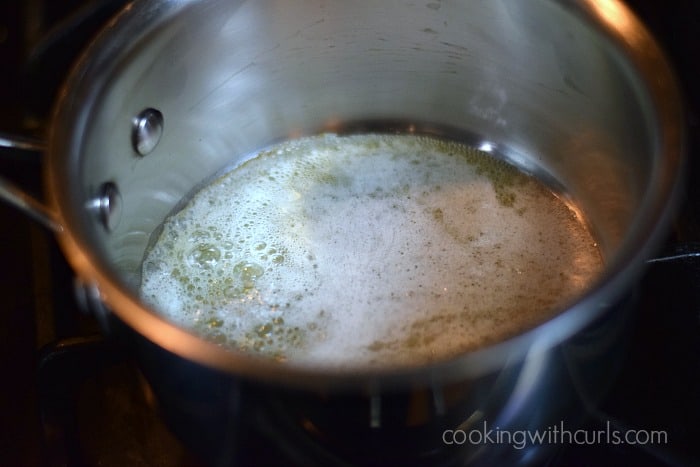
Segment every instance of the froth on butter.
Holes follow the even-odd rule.
[[[141,296],[167,318],[223,346],[266,355],[277,360],[319,366],[415,365],[451,356],[509,337],[547,318],[560,306],[580,294],[602,269],[602,258],[590,233],[570,208],[544,185],[487,154],[457,143],[417,136],[368,134],[351,136],[323,135],[285,142],[259,154],[197,193],[187,205],[165,221],[161,234],[144,259]]]

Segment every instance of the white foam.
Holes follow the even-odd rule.
[[[602,260],[592,237],[565,203],[539,183],[475,149],[417,136],[322,136],[286,142],[259,155],[199,192],[184,209],[167,220],[160,237],[144,261],[142,296],[167,317],[226,346],[257,352],[304,365],[344,366],[416,364],[449,356],[506,338],[549,317],[553,311],[581,292],[602,268]]]

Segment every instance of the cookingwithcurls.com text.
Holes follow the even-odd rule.
[[[463,445],[467,444],[476,445],[493,444],[510,445],[516,449],[523,449],[530,445],[558,444],[579,445],[663,445],[668,444],[668,432],[663,430],[629,429],[619,429],[608,420],[603,428],[594,430],[578,429],[568,429],[563,421],[543,429],[531,430],[509,430],[490,426],[487,420],[480,425],[467,430],[459,429],[445,430],[442,435],[442,441],[447,445]]]

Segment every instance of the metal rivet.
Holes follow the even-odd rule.
[[[110,319],[110,311],[102,300],[102,296],[98,287],[94,282],[80,278],[75,278],[74,285],[75,295],[79,310],[88,315],[94,316],[104,331],[108,332],[110,328],[109,323]]]
[[[122,199],[116,184],[112,182],[105,182],[99,188],[97,196],[88,203],[88,208],[93,211],[106,230],[110,232],[116,228],[121,218],[122,212]]]
[[[152,108],[147,108],[141,112],[133,119],[132,126],[132,145],[137,154],[141,156],[145,156],[154,150],[161,138],[163,131],[164,119],[161,112]]]

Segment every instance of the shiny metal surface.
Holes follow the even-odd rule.
[[[623,4],[616,1],[481,0],[413,2],[163,0],[130,4],[89,48],[64,88],[53,122],[45,174],[50,206],[65,229],[57,236],[71,265],[113,313],[109,330],[131,344],[165,406],[175,414],[190,402],[218,407],[224,424],[234,422],[246,397],[241,385],[252,382],[285,407],[304,407],[307,419],[326,426],[337,402],[327,394],[344,394],[369,412],[357,425],[343,419],[346,425],[401,441],[386,456],[405,454],[406,446],[426,432],[399,425],[407,413],[387,408],[428,391],[422,402],[426,416],[415,423],[430,433],[484,419],[509,427],[545,426],[561,413],[555,399],[565,406],[582,393],[594,401],[608,384],[624,334],[624,313],[613,306],[634,282],[666,228],[680,187],[683,146],[683,119],[675,80],[654,40]],[[347,373],[295,368],[224,350],[170,324],[140,304],[136,293],[142,256],[152,233],[183,198],[219,171],[242,162],[256,150],[280,140],[321,131],[348,131],[368,127],[437,134],[482,144],[531,173],[554,182],[572,198],[594,230],[607,260],[606,272],[584,297],[541,326],[499,344],[426,367]],[[158,108],[168,119],[159,142],[146,158],[133,157],[131,118],[145,108]],[[85,211],[106,179],[119,186],[124,204],[121,220],[110,233]],[[189,413],[180,435],[194,437],[203,420]],[[172,388],[193,380],[208,383],[174,394]],[[216,457],[217,439],[197,441]],[[477,459],[479,449],[457,453],[460,461]]]
[[[55,213],[49,209],[41,202],[29,195],[21,188],[15,185],[4,178],[0,177],[0,199],[9,204],[17,208],[48,229],[58,233],[62,232],[63,228],[61,224],[56,220]]]
[[[132,144],[135,152],[141,156],[145,156],[154,150],[163,134],[164,119],[162,113],[155,109],[149,108],[142,111],[133,119],[132,128]]]
[[[51,210],[41,201],[30,195],[23,189],[3,177],[0,177],[0,199],[5,202],[17,208],[48,229],[56,232],[60,232],[62,227],[56,218],[55,213]],[[7,134],[0,133],[0,149],[17,149],[37,153],[43,152],[46,148],[45,143],[37,139],[30,138]]]
[[[575,5],[549,1],[471,1],[428,4],[320,2],[306,0],[289,9],[278,2],[191,1],[138,3],[127,9],[84,58],[57,110],[47,174],[52,202],[71,229],[64,246],[79,265],[91,264],[83,273],[101,275],[115,290],[110,295],[120,316],[151,336],[152,326],[165,326],[156,315],[140,308],[133,289],[150,234],[181,199],[218,171],[241,162],[254,151],[278,140],[319,131],[338,131],[361,122],[401,121],[405,130],[444,133],[485,141],[523,169],[554,180],[571,196],[594,228],[608,263],[607,274],[590,294],[540,330],[518,337],[527,348],[533,341],[556,343],[596,316],[631,281],[667,221],[679,179],[683,124],[674,79],[653,39],[622,4],[609,1],[589,1]],[[122,188],[124,217],[116,230],[107,236],[80,212],[100,180],[112,180]],[[147,158],[134,159],[127,138],[132,117],[148,106],[168,114],[168,124],[156,149]],[[239,368],[241,356],[220,355],[208,363]],[[170,345],[184,353],[201,345],[182,336]],[[208,349],[204,361],[218,352]],[[80,86],[89,77],[92,86]]]
[[[99,221],[103,226],[107,232],[113,231],[118,225],[122,217],[123,209],[122,197],[116,184],[112,182],[105,182],[99,188],[95,197],[89,201],[86,207]]]
[[[43,152],[46,148],[45,142],[34,138],[22,137],[15,135],[0,133],[0,148],[10,148],[36,152]]]

